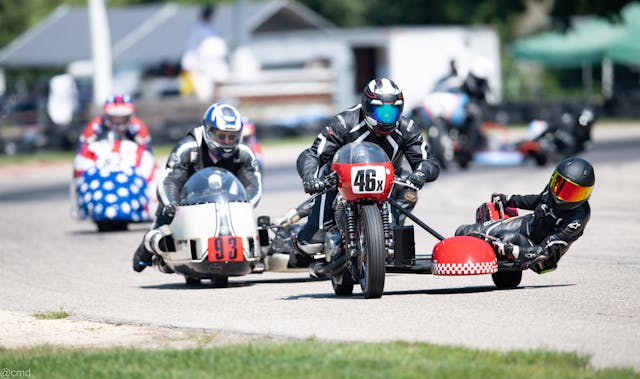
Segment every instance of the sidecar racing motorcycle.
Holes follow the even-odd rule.
[[[158,202],[155,195],[156,177],[156,165],[152,153],[144,147],[128,140],[119,139],[115,134],[109,133],[108,137],[82,146],[75,157],[73,166],[74,172],[70,188],[72,211],[72,216],[82,220],[88,219],[94,222],[100,232],[126,230],[129,223],[151,222]]]
[[[411,186],[404,181],[394,177],[394,169],[384,151],[378,146],[365,142],[347,144],[338,150],[331,165],[331,173],[323,178],[328,188],[325,192],[337,189],[338,193],[333,203],[335,226],[325,232],[323,248],[307,258],[311,277],[329,277],[336,295],[351,295],[355,284],[360,284],[364,298],[380,298],[384,293],[385,273],[404,273],[445,275],[449,276],[491,274],[494,282],[498,288],[514,288],[520,283],[522,271],[514,262],[498,261],[492,245],[481,236],[458,236],[445,238],[406,209],[389,195],[394,185]],[[305,255],[291,248],[300,227],[295,223],[309,213],[310,204],[321,192],[288,213],[287,217],[272,225],[267,217],[258,218],[258,225],[261,247],[266,250],[265,261],[285,251],[290,261]],[[413,226],[392,225],[390,207],[394,207],[440,241],[434,246],[432,254],[416,255]],[[487,208],[491,207],[490,217],[505,217],[505,213],[498,213],[493,202],[482,206]]]
[[[181,190],[175,216],[170,224],[159,227],[161,238],[154,238],[151,248],[155,252],[154,265],[161,271],[167,273],[177,273],[183,275],[187,284],[198,284],[203,279],[210,279],[214,287],[227,287],[229,276],[240,276],[263,271],[260,252],[257,243],[257,230],[252,205],[247,199],[245,188],[237,177],[225,169],[216,167],[207,167],[196,172],[187,180]]]

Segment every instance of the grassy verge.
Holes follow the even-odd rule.
[[[630,369],[611,369],[597,370],[590,367],[587,358],[573,354],[542,351],[518,352],[501,352],[437,346],[419,343],[393,343],[377,344],[355,343],[323,343],[311,340],[289,343],[268,342],[225,346],[216,348],[179,350],[144,350],[122,349],[98,350],[61,350],[47,346],[23,350],[0,350],[0,367],[16,370],[29,370],[32,377],[63,378],[174,378],[178,377],[199,378],[376,378],[465,378],[581,378],[640,378],[640,374]]]
[[[66,151],[64,152],[44,152],[19,154],[11,156],[0,154],[0,167],[5,166],[24,164],[49,163],[72,162],[75,152]]]
[[[66,319],[71,314],[61,309],[59,311],[49,312],[41,312],[32,314],[33,317],[37,319],[47,320],[62,319]]]

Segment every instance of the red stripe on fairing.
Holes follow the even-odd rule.
[[[141,162],[143,155],[143,154],[146,150],[142,145],[138,145],[138,147],[136,153],[136,161],[135,165],[136,167],[140,167]]]
[[[149,183],[154,179],[155,175],[156,168],[154,164],[153,170],[152,168],[150,175],[146,178],[147,183]]]
[[[112,152],[116,152],[119,153],[121,148],[121,140],[116,140],[112,149]]]
[[[95,162],[97,160],[97,156],[95,153],[88,149],[88,146],[84,146],[81,150],[79,154],[83,157],[93,161]]]

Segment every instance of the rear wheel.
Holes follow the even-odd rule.
[[[377,205],[366,205],[361,207],[358,219],[359,245],[360,255],[359,259],[360,277],[360,284],[365,298],[380,298],[384,292],[385,274],[385,258],[386,254],[384,232],[381,215]]]
[[[190,286],[199,285],[201,284],[201,279],[188,276],[185,276],[185,280],[186,284]]]
[[[228,277],[226,276],[215,276],[211,278],[212,286],[215,288],[226,288],[228,285]]]
[[[546,165],[548,160],[547,157],[547,155],[543,152],[530,152],[531,156],[534,158],[536,165],[541,167]]]
[[[337,276],[331,275],[331,281],[335,294],[339,296],[350,296],[353,292],[354,282],[352,278],[351,273],[345,269],[341,274]]]
[[[514,271],[505,271],[501,272],[499,271],[491,275],[494,283],[498,289],[509,289],[516,288],[520,284],[522,277],[522,271],[518,270]]]

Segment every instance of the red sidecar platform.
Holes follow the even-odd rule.
[[[492,274],[498,271],[498,263],[493,248],[486,242],[478,238],[467,236],[456,236],[441,241],[434,246],[432,257],[432,273],[435,275],[448,275],[452,276],[461,275],[473,275]]]
[[[447,276],[480,275],[497,273],[498,269],[498,263],[493,249],[490,244],[478,238],[467,236],[457,236],[444,239],[434,246],[432,255],[425,255],[412,257],[404,262],[397,256],[393,264],[386,265],[386,271],[390,273],[405,273],[428,274]],[[401,251],[396,251],[398,256]]]

